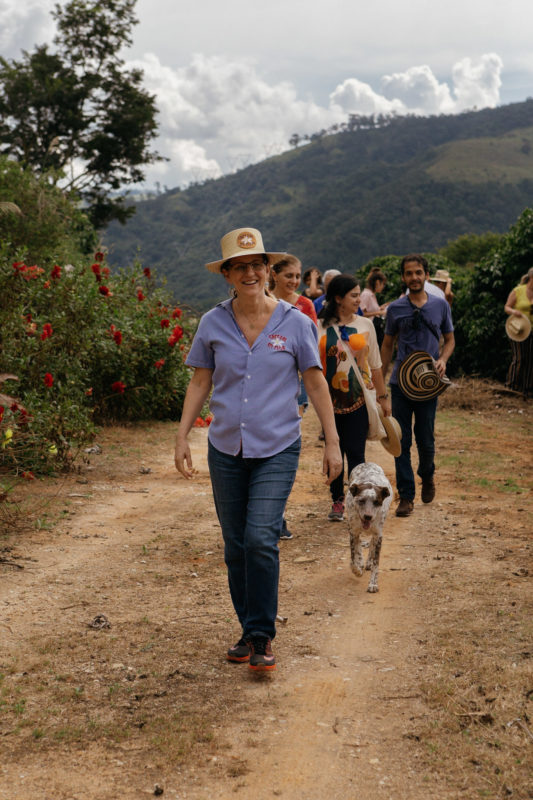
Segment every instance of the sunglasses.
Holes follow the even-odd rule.
[[[250,267],[255,272],[259,272],[264,269],[265,269],[266,265],[261,261],[255,261],[250,263],[245,264],[241,263],[234,264],[230,264],[229,268],[234,271],[241,274],[245,274]]]

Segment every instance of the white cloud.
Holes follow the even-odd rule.
[[[286,81],[270,85],[259,75],[251,62],[218,57],[195,56],[189,66],[173,70],[162,64],[154,54],[148,54],[143,59],[130,63],[144,71],[146,88],[155,95],[159,112],[160,139],[157,146],[161,154],[172,158],[171,163],[147,171],[148,182],[154,170],[169,177],[164,182],[176,184],[229,172],[288,148],[288,140],[293,132],[312,133],[346,118],[340,107],[321,107],[312,100],[299,99],[294,86]],[[176,147],[176,142],[186,142],[185,146]]]
[[[0,7],[0,51],[4,58],[20,59],[21,51],[21,46],[29,51],[33,50],[33,43],[51,41],[55,26],[49,14],[53,3],[43,0],[1,0]]]
[[[405,113],[407,108],[401,100],[394,96],[389,99],[382,95],[377,94],[369,85],[355,78],[348,78],[331,93],[330,100],[332,105],[336,105],[346,113],[359,113],[369,115],[382,113],[387,114],[394,112]]]
[[[502,82],[500,77],[503,66],[501,58],[496,53],[484,54],[476,63],[469,58],[464,58],[453,66],[452,74],[456,98],[455,111],[475,108],[494,107],[500,102],[499,92]]]
[[[356,78],[347,78],[332,91],[327,105],[317,104],[312,98],[300,99],[293,84],[288,82],[268,83],[259,73],[253,61],[215,56],[196,55],[187,67],[173,69],[161,63],[157,56],[149,54],[131,64],[144,70],[146,88],[155,94],[159,112],[160,135],[157,146],[161,154],[170,158],[170,162],[157,164],[147,170],[147,184],[159,181],[172,187],[230,172],[288,148],[288,141],[293,133],[310,134],[345,120],[350,113],[370,114],[411,113],[422,115],[459,112],[467,108],[493,106],[499,102],[502,62],[496,54],[485,55],[476,60],[465,58],[453,65],[451,86],[437,79],[428,65],[413,66],[404,71],[385,75],[381,79],[381,93]]]
[[[413,112],[424,114],[434,114],[451,112],[453,108],[453,101],[447,84],[439,83],[429,66],[423,65],[410,68],[402,73],[395,73],[383,76],[381,83],[384,96],[390,100],[402,101],[403,106]]]

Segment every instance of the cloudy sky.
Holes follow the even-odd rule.
[[[224,174],[288,148],[288,140],[293,133],[311,133],[346,119],[349,113],[414,112],[421,114],[452,113],[524,100],[533,95],[532,0],[449,0],[444,4],[428,0],[325,0],[246,0],[192,0],[138,0],[136,8],[139,24],[134,31],[134,46],[124,54],[127,61],[144,69],[146,88],[158,98],[160,136],[155,147],[171,160],[148,169],[145,187],[187,185],[190,181]],[[7,58],[18,58],[21,50],[52,40],[54,29],[49,13],[53,0],[0,0],[0,53]]]

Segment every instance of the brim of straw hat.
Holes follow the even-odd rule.
[[[402,392],[411,400],[422,401],[435,398],[445,390],[451,383],[447,376],[441,377],[436,370],[434,360],[429,353],[422,351],[414,351],[400,364],[397,374],[398,385]]]
[[[531,332],[531,324],[528,318],[524,316],[518,317],[515,315],[510,315],[507,319],[505,325],[507,335],[512,341],[521,342],[528,338]]]
[[[401,428],[397,420],[391,416],[385,416],[380,406],[378,406],[379,416],[387,435],[385,438],[380,439],[380,443],[389,453],[395,457],[399,457],[401,453],[401,441],[402,435]]]

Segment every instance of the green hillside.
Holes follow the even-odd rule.
[[[464,233],[505,232],[525,207],[533,205],[533,99],[522,103],[453,116],[396,118],[385,127],[320,136],[311,143],[249,167],[238,173],[183,190],[173,190],[137,205],[137,213],[126,226],[112,225],[104,235],[112,263],[123,266],[137,257],[166,277],[175,297],[202,309],[225,296],[225,283],[202,268],[205,262],[218,257],[220,236],[232,228],[248,225],[261,228],[267,248],[292,252],[300,256],[305,267],[315,265],[322,269],[334,267],[353,272],[375,256],[418,250],[433,251]]]

